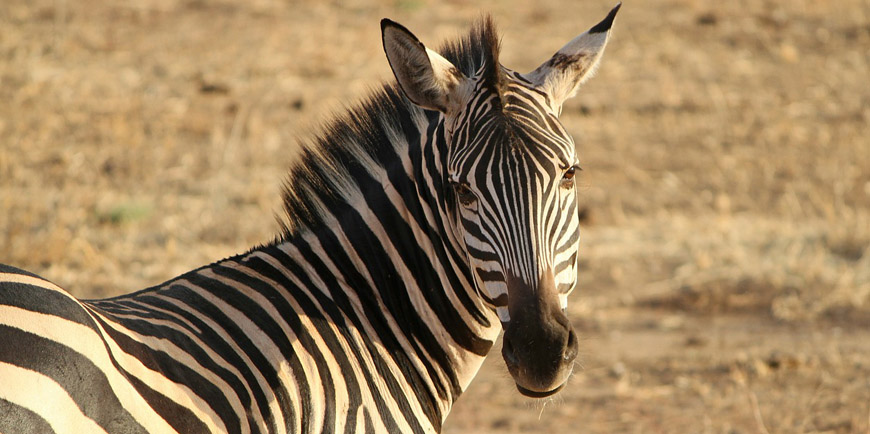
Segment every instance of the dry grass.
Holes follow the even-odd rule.
[[[575,136],[585,163],[581,181],[590,222],[584,233],[580,292],[572,301],[572,315],[585,338],[583,363],[568,389],[552,401],[533,403],[516,395],[498,357],[493,357],[449,420],[446,431],[723,432],[867,432],[870,428],[870,153],[870,4],[867,0],[702,2],[695,0],[630,1],[622,8],[601,72],[567,105],[562,119]],[[417,0],[361,1],[349,7],[327,2],[153,0],[135,3],[10,0],[0,5],[0,246],[0,261],[32,270],[84,297],[100,297],[138,289],[270,239],[277,229],[273,216],[279,209],[279,185],[298,138],[389,74],[376,24],[383,15],[400,20],[431,45],[462,31],[479,12],[470,2]],[[519,70],[531,70],[558,47],[602,17],[611,3],[546,0],[531,2],[498,2],[490,9],[503,29],[504,63]]]

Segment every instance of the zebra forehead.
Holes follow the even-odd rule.
[[[519,116],[513,113],[495,113],[487,115],[488,120],[477,125],[478,132],[471,131],[471,137],[464,149],[458,150],[455,155],[458,164],[466,165],[463,160],[487,160],[491,163],[501,163],[513,166],[540,165],[545,161],[555,162],[564,167],[573,164],[574,143],[557,121],[548,118],[549,114],[541,113],[536,120],[525,113]]]

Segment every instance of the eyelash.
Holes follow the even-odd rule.
[[[457,196],[458,201],[464,206],[470,206],[475,202],[477,198],[476,196],[467,184],[463,183],[453,183],[453,187]]]
[[[573,188],[574,184],[574,178],[577,171],[582,171],[581,167],[577,165],[566,168],[561,181],[562,187],[568,189]]]

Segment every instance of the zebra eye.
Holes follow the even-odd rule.
[[[573,180],[576,172],[577,168],[576,166],[572,166],[567,169],[564,173],[561,182],[562,187],[568,189],[573,188],[574,184]]]
[[[474,193],[467,184],[463,183],[453,183],[453,185],[457,198],[462,205],[467,207],[472,205],[477,199],[476,195]]]

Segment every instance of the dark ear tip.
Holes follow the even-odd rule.
[[[384,17],[381,21],[381,25],[382,35],[384,35],[387,29],[395,30],[405,34],[414,40],[419,42],[415,36],[405,27],[397,22]]]
[[[609,31],[612,26],[615,17],[622,5],[622,2],[619,2],[608,14],[602,21],[595,26],[589,30],[589,33],[603,33]]]
[[[382,32],[388,27],[396,25],[397,24],[393,21],[387,18],[383,18],[380,22],[380,25]]]

